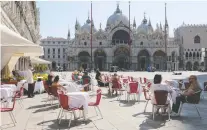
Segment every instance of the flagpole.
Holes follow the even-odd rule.
[[[93,57],[92,50],[92,0],[91,2],[91,42],[90,40],[91,44],[91,70],[93,68],[92,57]]]
[[[131,68],[131,44],[130,31],[130,0],[129,3],[129,43],[128,41],[129,47],[129,68]]]
[[[168,61],[167,57],[168,59],[167,54],[167,40],[166,27],[166,23],[167,25],[166,20],[166,2],[165,4],[165,30],[164,31],[165,35],[164,39],[165,43],[165,48],[166,60],[165,58],[166,62],[166,67],[165,65],[166,68],[165,69],[167,70],[167,61],[168,63],[167,59]]]

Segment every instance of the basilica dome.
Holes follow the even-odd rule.
[[[150,35],[153,31],[153,28],[152,28],[150,20],[149,19],[149,23],[148,23],[146,18],[144,17],[143,21],[142,21],[141,25],[138,26],[137,32],[140,33],[149,34],[150,32]]]
[[[88,16],[88,19],[87,19],[85,24],[81,27],[81,31],[90,32],[91,32],[91,24],[92,24],[93,33],[94,32],[96,32],[97,31],[94,26],[93,21],[92,19],[92,22],[91,21]]]
[[[141,24],[141,25],[138,26],[137,32],[139,33],[143,33],[147,34],[148,32],[148,27],[147,20],[148,19],[144,18]]]
[[[119,9],[119,5],[117,5],[117,8],[113,15],[110,16],[107,21],[107,26],[114,25],[118,22],[121,22],[121,20],[123,24],[128,25],[129,25],[129,21],[127,17],[124,15],[123,15],[121,10]]]

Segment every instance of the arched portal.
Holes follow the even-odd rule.
[[[126,47],[120,47],[116,49],[114,53],[114,58],[113,65],[117,66],[121,69],[129,69],[129,57],[130,53],[128,48]]]
[[[175,64],[176,60],[176,54],[174,50],[171,54],[171,59],[172,63],[171,66],[171,70],[173,70],[173,72],[176,68],[176,62]]]
[[[79,64],[79,69],[81,66],[84,70],[88,68],[90,63],[90,56],[88,52],[84,51],[83,51],[78,54]]]
[[[95,68],[97,68],[101,71],[105,69],[106,60],[106,56],[105,52],[101,49],[97,49],[99,50],[96,50],[94,54],[95,64]]]
[[[56,62],[54,60],[52,63],[52,70],[56,70]]]
[[[149,68],[150,65],[150,56],[148,51],[146,50],[141,50],[138,54],[138,70],[146,70],[148,66]]]
[[[192,69],[192,64],[189,60],[186,64],[186,70],[187,70],[191,71]]]
[[[129,40],[130,39],[129,34],[127,31],[123,30],[119,30],[115,32],[112,37],[112,43],[114,44],[123,43],[127,44]]]
[[[165,59],[166,55],[163,51],[159,50],[157,51],[153,54],[154,65],[157,71],[158,70],[165,70],[166,58]]]
[[[193,70],[197,70],[195,71],[199,70],[199,63],[198,62],[194,62],[193,66]]]

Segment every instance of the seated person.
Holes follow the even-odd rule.
[[[162,76],[158,74],[157,73],[154,77],[154,84],[151,86],[150,91],[151,95],[150,93],[151,97],[151,100],[152,104],[156,104],[156,100],[154,95],[154,91],[159,90],[164,90],[170,93],[173,91],[166,85],[162,84],[161,85],[162,80]],[[170,101],[169,95],[168,94],[168,98],[166,102],[167,103],[171,102]],[[159,113],[159,109],[158,108],[156,113],[158,114]],[[164,111],[165,114],[166,110],[166,108]]]
[[[198,92],[202,90],[200,87],[199,83],[197,81],[197,77],[195,75],[191,75],[189,78],[190,87],[181,94],[180,96],[176,97],[176,103],[173,104],[172,109],[173,113],[172,111],[172,116],[179,116],[178,111],[180,107],[180,103],[183,102],[183,103],[186,102],[186,98],[187,99],[192,99],[190,100],[188,100],[188,102],[193,102],[191,101],[193,99],[191,98],[189,98]]]
[[[88,72],[84,72],[84,75],[82,77],[82,81],[84,81],[84,79],[89,79],[89,84],[91,79],[91,78],[92,77],[88,76]]]
[[[54,79],[53,84],[52,82],[52,87],[57,87],[59,89],[66,91],[66,89],[62,86],[59,84],[59,76],[56,76]]]
[[[74,75],[74,79],[75,81],[80,80],[78,78],[79,74],[77,70],[75,70],[73,74]]]
[[[49,74],[48,76],[48,80],[46,81],[46,85],[48,85],[48,90],[47,91],[51,92],[52,82],[53,84],[52,80],[53,76]]]
[[[12,71],[13,79],[13,80],[17,80],[17,75],[16,71]]]
[[[102,78],[101,74],[97,69],[96,76],[97,77],[95,77],[98,83],[98,85],[102,87],[103,86],[109,86],[109,83],[108,82],[104,82]]]

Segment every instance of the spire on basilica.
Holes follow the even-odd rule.
[[[134,16],[133,27],[136,28],[136,23],[135,18]]]
[[[168,21],[166,17],[166,28],[168,28]]]
[[[91,21],[89,17],[90,15],[89,14],[89,10],[88,12],[88,19],[86,21],[87,24],[91,23]]]
[[[101,28],[102,24],[100,22],[100,30],[102,30],[102,26]]]
[[[159,32],[160,30],[159,24],[157,22],[156,27],[156,31]]]
[[[122,12],[119,7],[119,2],[117,2],[117,7],[115,12],[113,13],[122,13]]]
[[[160,29],[162,32],[162,25],[160,21]]]
[[[143,24],[147,24],[147,20],[145,16],[146,13],[144,11],[144,15]]]
[[[149,17],[149,21],[148,26],[151,26],[151,21]]]
[[[76,17],[75,29],[76,30],[80,29],[80,24],[77,19]]]
[[[70,29],[68,27],[68,31],[67,40],[70,40]]]

